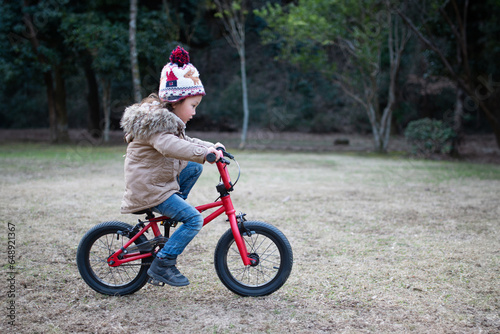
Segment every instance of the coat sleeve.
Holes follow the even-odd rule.
[[[208,150],[206,146],[180,138],[173,134],[167,133],[161,133],[150,137],[150,144],[159,152],[164,156],[174,158],[180,160],[185,160],[200,163],[204,163]]]
[[[191,138],[187,136],[185,136],[186,140],[187,140],[193,143],[207,147],[212,147],[216,144],[210,143],[212,142],[205,141],[195,138]]]

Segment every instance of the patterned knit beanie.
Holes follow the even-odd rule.
[[[190,96],[205,95],[205,91],[200,79],[198,70],[190,62],[189,53],[179,46],[172,52],[169,59],[171,62],[165,65],[161,72],[159,95],[160,99],[165,102],[176,102]]]

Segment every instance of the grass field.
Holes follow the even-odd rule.
[[[134,224],[139,217],[119,214],[123,185],[123,146],[101,147],[57,146],[26,144],[0,144],[0,237],[2,253],[1,333],[238,333],[388,333],[499,333],[500,326],[500,166],[464,163],[411,160],[404,158],[332,153],[315,154],[276,152],[234,151],[242,170],[242,176],[232,196],[237,210],[246,212],[249,219],[264,220],[278,227],[288,237],[294,252],[294,267],[288,282],[271,296],[256,298],[242,298],[228,291],[218,279],[213,266],[213,252],[218,239],[229,226],[222,217],[204,228],[179,259],[179,268],[192,282],[184,288],[146,286],[134,295],[123,297],[103,296],[90,289],[80,277],[74,260],[79,241],[86,231],[101,221],[118,220]],[[194,205],[215,200],[218,177],[214,166],[208,165],[189,199]],[[8,239],[15,237],[14,265],[9,265]],[[10,323],[13,306],[15,314],[15,328]],[[8,282],[14,276],[15,284]]]

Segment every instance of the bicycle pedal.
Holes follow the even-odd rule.
[[[148,283],[156,286],[161,286],[162,288],[165,284],[165,283],[150,277],[149,276]]]

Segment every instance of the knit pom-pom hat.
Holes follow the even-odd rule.
[[[159,95],[160,99],[165,102],[176,102],[190,96],[205,95],[205,91],[199,76],[199,72],[190,62],[189,53],[178,45],[175,50],[173,50],[169,58],[170,62],[164,66],[161,72]]]

